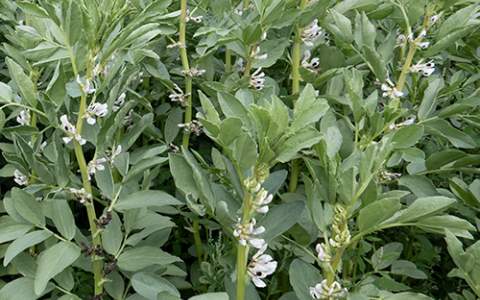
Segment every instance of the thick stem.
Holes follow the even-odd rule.
[[[396,89],[399,91],[402,91],[405,85],[406,79],[407,74],[408,74],[411,67],[416,50],[416,47],[415,42],[411,42],[409,46],[409,50],[407,54],[407,56],[397,83]]]
[[[180,55],[184,74],[185,78],[185,87],[186,103],[185,108],[184,123],[187,124],[192,121],[192,78],[190,75],[190,67],[187,53],[186,38],[186,30],[187,8],[187,0],[181,0],[181,12],[179,26],[179,39]],[[185,148],[188,148],[189,144],[190,133],[187,129],[184,133],[182,143]]]
[[[227,74],[231,72],[232,70],[232,52],[231,50],[227,48],[225,51],[225,71]]]
[[[292,63],[291,61],[292,67],[291,73],[292,83],[292,88],[291,93],[294,97],[299,94],[300,90],[300,69],[301,53],[301,49],[302,39],[301,41],[302,28],[297,24],[295,27],[295,33],[294,42],[292,50]],[[297,159],[292,162],[291,172],[289,186],[289,192],[295,192],[297,188],[298,182],[298,178],[300,174],[300,161]],[[306,0],[300,0],[299,10],[303,10],[306,5],[308,1]],[[295,105],[295,100],[293,100],[293,104]]]
[[[247,244],[244,246],[239,243],[237,245],[237,260],[236,264],[237,272],[236,282],[237,282],[236,296],[236,300],[245,300],[245,293],[247,270],[247,261],[249,249]],[[245,227],[250,223],[250,215],[252,196],[248,191],[245,191],[245,195],[243,201],[243,208],[241,224]]]
[[[203,251],[202,250],[202,243],[201,239],[200,232],[199,220],[195,218],[193,221],[192,227],[194,240],[195,251],[199,262],[203,261],[202,260]]]
[[[76,141],[74,141],[74,148],[77,161],[79,166],[83,184],[86,193],[92,195],[92,189],[88,174],[88,170],[87,165],[81,145]],[[85,205],[87,210],[87,215],[92,238],[92,246],[96,249],[102,247],[101,239],[96,222],[97,219],[93,201],[87,201]],[[100,296],[103,292],[103,263],[101,259],[94,254],[92,256],[92,267],[94,275],[94,288],[95,296]],[[80,105],[76,129],[77,129],[78,134],[81,134],[83,120],[82,116],[84,115],[86,108],[86,95],[82,95]]]

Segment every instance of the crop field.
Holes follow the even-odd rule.
[[[0,0],[0,300],[466,300],[480,299],[480,0]]]

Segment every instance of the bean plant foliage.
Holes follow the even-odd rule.
[[[478,239],[480,203],[480,1],[471,0],[0,0],[0,300],[60,299],[166,300],[347,299],[423,300],[428,299],[474,300],[480,298],[480,243]]]

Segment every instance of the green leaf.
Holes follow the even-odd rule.
[[[37,244],[42,242],[49,238],[53,234],[49,232],[44,230],[37,230],[39,231],[34,231],[27,234],[17,239],[9,245],[5,253],[4,262],[4,266],[7,266],[13,258],[14,258],[20,253],[26,249]]]
[[[32,225],[13,223],[15,222],[0,222],[0,244],[6,242],[10,241],[22,236],[31,229],[32,229]]]
[[[399,198],[387,198],[378,200],[368,205],[360,210],[359,215],[357,220],[360,233],[372,230],[378,224],[394,215],[396,212],[400,210],[401,206]]]
[[[26,75],[23,71],[22,67],[8,57],[5,60],[8,66],[9,72],[11,77],[15,83],[19,91],[25,102],[35,108],[37,102],[36,89],[30,77]]]
[[[228,294],[224,292],[218,292],[214,293],[208,293],[195,296],[189,298],[188,300],[229,300]]]
[[[318,131],[313,128],[304,128],[288,138],[287,140],[280,145],[274,149],[277,155],[276,160],[280,162],[287,162],[293,159],[297,154],[301,150],[312,146],[320,141],[322,137]]]
[[[386,77],[387,70],[386,69],[386,64],[384,60],[382,58],[373,48],[366,46],[363,47],[363,51],[365,58],[365,59],[370,68],[380,82],[384,82]]]
[[[432,116],[435,111],[437,104],[438,99],[438,95],[440,91],[444,86],[444,82],[442,78],[437,78],[432,81],[430,81],[428,86],[424,93],[423,99],[418,110],[418,117],[420,121],[422,121]]]
[[[34,280],[30,278],[25,277],[21,277],[11,281],[4,285],[0,290],[0,300],[11,300],[15,299],[28,300],[35,300],[39,298],[39,296],[35,295],[34,288]]]
[[[44,291],[48,283],[48,281],[61,272],[66,268],[75,262],[80,255],[80,248],[72,243],[62,241],[47,249],[41,253],[37,261],[37,268],[35,277],[34,288],[36,294],[39,295]]]
[[[307,84],[301,93],[298,100],[295,104],[293,120],[290,126],[289,130],[293,133],[298,131],[318,121],[327,111],[329,107],[326,100],[317,98],[315,90],[311,84]]]
[[[314,287],[316,284],[321,282],[322,278],[319,270],[311,265],[299,259],[295,259],[291,264],[289,270],[289,275],[290,283],[295,293],[299,300],[311,300],[312,298],[309,291],[309,287]]]
[[[159,207],[169,205],[182,205],[183,203],[178,200],[165,192],[157,190],[147,190],[133,193],[120,198],[118,202],[113,206],[118,210],[124,210],[137,208],[152,207]]]
[[[377,271],[387,268],[389,266],[400,257],[401,253],[403,250],[403,244],[395,242],[394,243],[390,243],[383,246],[376,250],[372,256],[371,261],[373,268]]]
[[[74,217],[67,200],[58,199],[50,202],[51,215],[50,216],[56,228],[62,235],[64,237],[69,240],[73,239],[75,235],[76,229]]]
[[[118,261],[118,265],[122,270],[129,271],[138,271],[152,265],[159,265],[163,266],[177,262],[182,261],[177,257],[169,254],[165,252],[158,248],[149,246],[143,246],[129,249],[125,251],[119,256]]]
[[[453,127],[448,121],[441,119],[436,119],[424,123],[427,131],[428,132],[435,135],[440,136],[445,138],[457,148],[472,149],[478,146],[473,138],[464,132]]]
[[[112,220],[102,231],[102,241],[103,247],[107,253],[112,255],[116,255],[122,244],[123,238],[122,228],[122,224],[119,217],[115,212],[111,212],[112,216]]]
[[[410,190],[418,197],[435,196],[439,194],[430,179],[425,176],[413,175],[407,175],[409,176],[404,176],[399,179],[399,185],[407,187]]]
[[[403,260],[398,260],[394,262],[393,262],[391,266],[391,273],[393,274],[407,276],[411,278],[418,279],[427,279],[427,276],[423,271],[419,270],[415,264],[409,261]]]
[[[41,204],[30,194],[18,188],[14,188],[12,191],[12,200],[13,198],[15,208],[20,215],[28,221],[33,224],[39,227],[43,228],[45,225],[45,217],[44,217]]]
[[[131,279],[132,286],[137,293],[148,299],[156,300],[159,293],[165,292],[169,294],[180,298],[180,294],[175,286],[167,280],[156,274],[152,273],[141,272],[133,275]]]
[[[421,219],[417,221],[416,226],[426,231],[432,232],[440,234],[444,234],[446,229],[448,230],[457,236],[470,239],[474,239],[472,235],[469,231],[476,231],[475,227],[466,220],[455,216],[447,215],[441,216],[435,216]]]
[[[259,223],[259,225],[263,225],[266,229],[265,233],[261,236],[268,242],[269,242],[289,229],[295,224],[299,221],[299,216],[301,216],[305,207],[304,203],[300,201],[296,201],[294,202],[284,203],[279,205],[273,206],[268,213]]]
[[[410,126],[403,127],[396,131],[392,139],[392,143],[394,144],[395,149],[402,149],[409,148],[415,145],[422,137],[424,133],[424,127],[420,125],[408,125]]]
[[[419,198],[412,203],[409,207],[401,211],[397,214],[383,222],[382,224],[397,223],[407,223],[415,221],[419,219],[439,212],[445,209],[452,204],[456,202],[456,199],[439,196],[431,196],[429,197],[425,197]]]
[[[22,1],[17,3],[17,4],[24,12],[25,13],[34,16],[42,18],[49,18],[48,12],[43,8],[40,6],[33,3],[28,2],[24,1]]]
[[[7,103],[12,101],[13,97],[12,91],[9,85],[6,84],[2,82],[0,82],[0,103]]]

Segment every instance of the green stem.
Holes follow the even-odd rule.
[[[84,189],[88,194],[92,195],[92,187],[89,178],[87,165],[81,145],[74,139],[74,148],[77,162],[79,166]],[[97,219],[93,201],[87,201],[85,205],[87,210],[87,215],[92,238],[92,245],[95,249],[101,247],[101,237],[98,230],[96,222]],[[94,278],[94,288],[95,296],[100,296],[103,292],[103,264],[102,259],[93,254],[92,259]],[[84,93],[81,97],[76,130],[81,135],[83,120],[82,116],[85,114],[86,106],[86,96]]]
[[[301,52],[301,48],[302,40],[301,39],[302,29],[298,23],[295,27],[295,33],[294,42],[292,50],[292,68],[291,72],[292,82],[292,92],[291,90],[292,97],[298,95],[300,91],[300,70]],[[300,172],[300,161],[297,159],[292,162],[291,173],[288,192],[295,192],[297,188],[298,184],[298,179]],[[307,0],[300,0],[299,10],[303,10],[307,3]],[[295,100],[293,100],[293,104],[295,104]]]
[[[250,0],[243,0],[243,11],[247,10],[250,4]]]
[[[187,124],[192,121],[192,78],[189,73],[190,73],[190,67],[187,53],[186,44],[186,29],[187,7],[187,0],[181,0],[181,12],[179,26],[179,35],[180,53],[183,70],[185,77],[185,88],[186,102],[184,119],[184,123]],[[184,131],[182,145],[187,149],[189,145],[190,132],[188,131]]]
[[[227,48],[225,52],[225,71],[227,74],[231,72],[232,70],[232,52],[231,50]]]
[[[244,246],[239,243],[237,245],[237,259],[236,263],[237,271],[237,276],[236,280],[237,284],[236,295],[236,300],[245,300],[245,293],[247,270],[247,261],[249,249],[247,244]],[[245,191],[245,195],[243,201],[243,207],[242,218],[241,223],[244,227],[248,225],[250,221],[250,215],[252,196],[248,191]]]
[[[202,250],[202,243],[200,233],[199,219],[195,218],[192,225],[194,241],[195,251],[199,262],[203,261],[202,260],[203,251]]]

